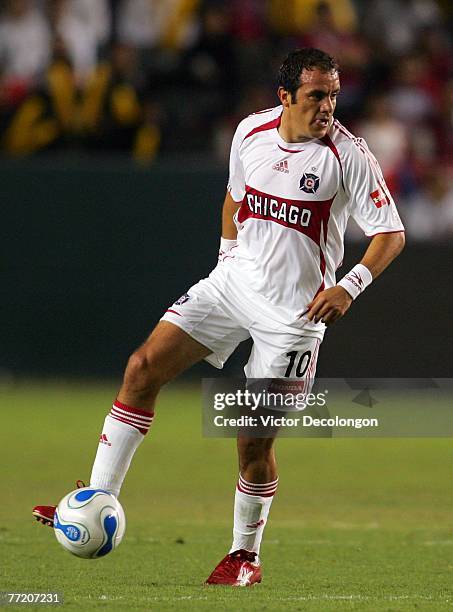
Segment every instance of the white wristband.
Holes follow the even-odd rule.
[[[349,294],[352,298],[354,300],[370,285],[373,279],[371,273],[367,267],[361,264],[356,264],[337,284],[343,287]]]
[[[223,261],[226,255],[231,249],[237,245],[237,240],[228,239],[221,237],[220,242],[219,254],[218,258],[219,262]]]
[[[235,246],[237,245],[237,240],[228,239],[221,237],[220,242],[220,251],[225,253]]]

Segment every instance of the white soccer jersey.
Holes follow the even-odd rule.
[[[290,323],[296,321],[317,293],[336,284],[335,272],[342,262],[344,249],[343,242],[348,219],[351,215],[367,235],[403,231],[403,226],[378,164],[363,139],[354,137],[335,119],[326,137],[309,139],[300,143],[287,143],[280,137],[278,129],[283,108],[279,106],[247,117],[239,124],[232,142],[228,188],[233,200],[242,204],[235,217],[238,234],[238,245],[229,253],[230,257],[225,261],[236,281],[260,295],[275,308],[277,318]],[[309,322],[305,319],[304,330],[322,337],[325,328],[324,324]]]

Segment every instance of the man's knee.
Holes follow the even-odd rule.
[[[247,468],[251,463],[260,462],[266,463],[272,460],[274,455],[273,447],[274,439],[272,438],[256,438],[244,437],[238,436],[238,447],[239,461],[241,470],[247,469]]]
[[[144,349],[146,347],[141,347],[133,353],[129,358],[124,377],[124,384],[129,388],[138,391],[154,391],[157,393],[162,383],[158,360],[153,351]]]

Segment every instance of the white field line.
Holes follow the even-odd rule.
[[[425,601],[447,603],[451,603],[451,598],[444,596],[429,596],[415,593],[404,595],[390,595],[379,597],[351,594],[343,594],[333,595],[327,594],[284,597],[278,596],[278,601],[296,602],[297,601],[359,601],[368,602],[391,601]],[[207,601],[209,596],[185,595],[179,596],[145,596],[141,599],[146,601],[165,602],[188,601]],[[117,601],[125,599],[123,596],[113,596],[103,595],[96,597],[89,595],[80,597],[74,596],[74,601],[92,600],[111,601]]]
[[[449,597],[439,596],[437,597],[418,594],[400,595],[390,595],[381,597],[377,597],[361,595],[331,595],[326,594],[318,596],[314,595],[291,597],[279,597],[278,599],[282,601],[318,601],[322,600],[335,601],[349,600],[350,601],[389,601],[412,600],[420,600],[447,603],[451,601]]]
[[[313,595],[286,597],[277,596],[276,600],[289,602],[304,601],[357,601],[370,602],[393,601],[426,601],[444,603],[451,603],[451,598],[440,596],[437,597],[418,594],[400,595],[391,595],[379,597],[349,594],[351,595],[332,595],[324,594],[319,596]],[[140,599],[147,601],[162,602],[191,601],[208,601],[208,596],[196,596],[192,595],[182,596],[145,596]],[[103,601],[115,601],[124,599],[124,597],[109,597],[104,595],[96,598]],[[87,597],[74,597],[75,601],[81,601],[85,599],[97,599],[93,597],[89,596]]]

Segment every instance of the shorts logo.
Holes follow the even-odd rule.
[[[176,305],[181,305],[188,301],[189,300],[191,296],[187,293],[185,293],[176,301],[173,303]]]
[[[309,173],[304,173],[300,181],[299,189],[307,193],[313,194],[317,191],[319,187],[320,181],[319,177],[313,174]]]
[[[384,192],[380,189],[377,189],[371,193],[370,196],[374,204],[377,208],[381,208],[384,205],[389,203]]]

